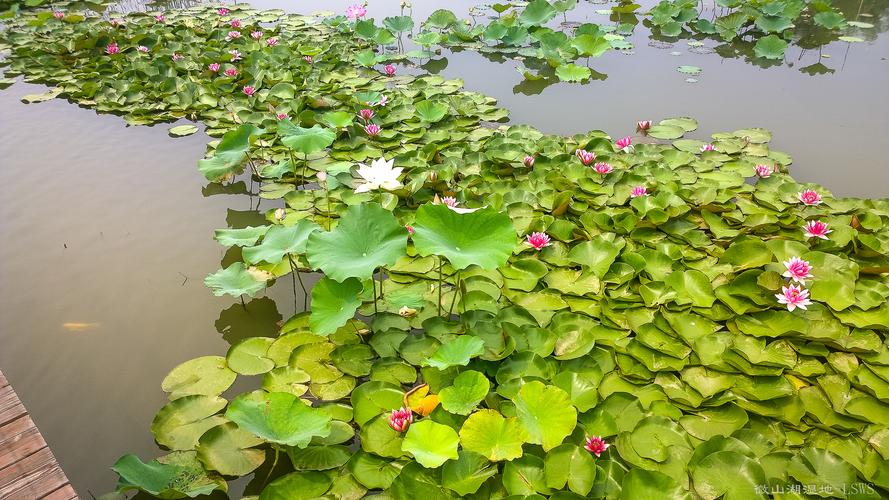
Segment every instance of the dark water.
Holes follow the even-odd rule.
[[[275,323],[295,311],[289,282],[284,280],[245,308],[230,298],[215,298],[203,284],[203,276],[218,269],[226,251],[212,239],[213,228],[257,224],[257,198],[247,195],[249,179],[239,194],[217,194],[196,170],[207,136],[170,139],[165,126],[128,128],[120,118],[95,113],[60,100],[26,106],[18,101],[22,95],[41,92],[41,87],[19,83],[0,93],[0,367],[15,387],[78,491],[86,497],[113,489],[115,477],[107,468],[123,453],[134,452],[147,459],[159,454],[148,425],[165,400],[159,382],[174,365],[199,355],[224,354],[230,342],[247,335],[274,334]],[[524,85],[513,60],[491,61],[477,54],[444,52],[427,66],[407,71],[437,71],[449,78],[463,78],[468,88],[496,97],[517,123],[530,123],[549,133],[570,134],[596,128],[620,136],[632,133],[636,120],[690,115],[700,120],[699,139],[710,133],[762,125],[775,133],[774,147],[794,156],[793,173],[799,180],[819,182],[838,196],[889,197],[889,166],[885,154],[889,115],[889,2],[838,2],[851,20],[859,12],[874,16],[858,18],[877,27],[855,33],[867,43],[832,42],[821,50],[790,48],[785,63],[763,68],[727,53],[693,54],[683,39],[668,48],[649,46],[648,31],[641,23],[631,39],[636,46],[632,56],[615,52],[591,61],[592,69],[608,76],[585,85]],[[253,6],[307,13],[320,8],[341,11],[351,2],[259,0]],[[476,2],[415,0],[414,18],[422,19],[441,5],[463,15]],[[581,1],[582,7],[568,16],[570,21],[608,21],[594,11],[605,6]],[[398,13],[398,1],[371,1],[370,15],[378,19]],[[704,70],[693,84],[675,70],[678,65],[697,65]],[[258,210],[273,206],[264,200]]]

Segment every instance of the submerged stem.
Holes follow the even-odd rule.
[[[438,276],[438,315],[441,315],[442,291],[442,261],[441,256],[438,256],[439,261]]]
[[[298,266],[294,264],[292,256],[288,253],[288,257],[290,261],[291,268],[294,272],[295,276],[298,281],[303,292],[303,310],[305,311],[307,308],[307,301],[308,293],[301,278]],[[294,290],[294,303],[296,307],[295,288]]]
[[[451,316],[453,313],[453,309],[455,305],[457,297],[459,290],[460,274],[458,270],[455,277],[454,290],[454,295],[448,312],[448,316]]]

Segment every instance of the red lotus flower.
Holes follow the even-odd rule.
[[[788,311],[792,311],[797,307],[806,311],[806,306],[811,304],[809,297],[809,291],[800,286],[792,284],[782,288],[782,294],[775,294],[779,304],[786,304]]]
[[[391,77],[395,75],[396,74],[396,70],[395,66],[391,64],[387,64],[384,68],[386,74]]]
[[[628,136],[617,140],[614,144],[616,149],[627,152],[631,149],[632,142],[631,137]]]
[[[242,90],[245,95],[250,96],[254,95],[254,94],[256,90],[254,87],[250,86],[244,86]]]
[[[161,14],[162,15],[156,15],[155,17],[156,21],[161,23],[165,22],[166,18],[165,15]]]
[[[808,221],[804,227],[804,233],[805,237],[810,238],[814,237],[826,240],[829,239],[826,235],[833,231],[828,228],[829,224],[821,221]]]
[[[646,186],[636,186],[632,188],[630,195],[631,197],[636,198],[634,197],[646,196],[648,195]]]
[[[535,162],[534,156],[526,155],[523,160],[523,162],[524,166],[530,168],[534,166]]]
[[[313,58],[312,57],[307,55],[307,56],[302,57],[304,58],[302,59],[310,64],[314,63],[313,62]]]
[[[110,55],[114,55],[119,53],[120,49],[117,43],[115,42],[110,42],[106,47],[105,52]]]
[[[238,72],[236,68],[228,68],[223,71],[225,76],[229,77],[233,77],[237,76]]]
[[[241,33],[239,31],[234,30],[230,31],[229,31],[226,37],[226,41],[227,40],[237,39],[241,37]]]
[[[172,61],[177,62],[183,59],[185,57],[177,53],[173,53],[171,57]]]
[[[230,10],[226,8],[218,8],[217,11],[218,15],[223,16],[228,15],[230,12]]]
[[[141,53],[145,53],[149,52],[149,48],[143,45],[141,45],[137,47],[137,51]]]
[[[411,409],[403,407],[397,410],[393,410],[388,419],[389,426],[394,430],[401,433],[405,432],[413,421],[413,415]]]
[[[546,233],[540,232],[535,232],[527,236],[527,243],[531,246],[538,251],[546,247],[551,245],[550,238]]]
[[[277,113],[276,115],[276,119],[280,121],[280,120],[284,120],[288,118],[288,115],[289,114],[281,112],[283,113]]]
[[[231,55],[231,62],[234,62],[242,59],[241,53],[237,50],[236,49],[228,51]]]
[[[62,19],[65,17],[65,13],[61,11],[54,11],[52,14],[55,19]]]
[[[413,235],[415,231],[415,230],[412,226],[408,225],[406,225],[405,228],[409,234],[409,235]]]
[[[230,21],[230,27],[234,28],[238,28],[238,29],[242,27],[242,24],[240,20],[236,19]]]
[[[270,37],[267,41],[267,45],[272,47],[277,45],[279,41],[278,38],[274,37]]]
[[[766,178],[770,176],[773,171],[771,167],[764,164],[760,164],[755,167],[755,173],[761,178]]]
[[[363,120],[367,121],[371,120],[374,116],[374,111],[370,109],[366,108],[359,110],[359,115]]]
[[[652,122],[649,120],[641,120],[643,121],[638,121],[637,124],[636,128],[637,132],[645,133],[650,129]]]
[[[811,273],[812,267],[808,261],[803,260],[798,257],[793,257],[789,260],[784,262],[786,270],[783,274],[783,276],[791,279],[799,283],[803,284],[807,278],[811,278],[813,277]]]
[[[700,147],[701,152],[716,151],[716,147],[711,143],[707,143]]]
[[[596,436],[586,436],[584,448],[598,457],[608,449],[610,445],[606,443],[604,439],[600,437]]]
[[[805,190],[797,194],[799,199],[803,204],[810,206],[818,205],[822,202],[822,198],[820,194],[813,190]]]
[[[594,165],[594,171],[599,174],[605,175],[613,171],[613,167],[609,163],[605,162],[599,162]]]
[[[365,131],[369,136],[374,137],[380,134],[381,130],[382,130],[380,126],[376,124],[370,123],[372,124],[369,124],[364,127]]]
[[[217,72],[220,70],[221,66],[219,63],[212,63],[208,65],[208,69],[212,72],[216,73]]]
[[[357,4],[347,7],[346,12],[346,17],[350,20],[356,20],[363,17],[367,14],[367,10],[364,6]]]
[[[588,166],[594,162],[596,158],[596,154],[582,149],[578,149],[575,151],[575,155],[579,158],[583,165]]]

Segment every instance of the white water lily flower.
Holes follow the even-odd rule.
[[[404,168],[398,167],[393,167],[394,163],[394,159],[388,160],[382,157],[373,161],[370,166],[360,163],[356,173],[365,181],[355,188],[355,193],[361,193],[379,189],[393,190],[402,186],[398,178]]]

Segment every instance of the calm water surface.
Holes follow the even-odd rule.
[[[165,398],[158,385],[174,365],[199,355],[224,354],[230,343],[247,335],[274,335],[277,322],[295,312],[289,280],[283,281],[243,308],[230,298],[215,298],[201,282],[226,259],[225,250],[212,239],[213,229],[262,223],[260,212],[275,205],[248,195],[249,179],[228,195],[208,185],[195,168],[208,139],[202,134],[171,140],[166,125],[128,128],[120,118],[95,113],[60,100],[28,106],[18,100],[24,94],[42,92],[41,87],[20,83],[0,92],[0,334],[0,367],[12,382],[80,494],[86,497],[112,490],[116,476],[107,469],[122,453],[133,452],[147,459],[160,454],[148,428]],[[631,39],[636,46],[632,55],[614,52],[590,62],[602,79],[583,85],[525,83],[513,60],[492,61],[475,53],[446,51],[411,72],[432,71],[449,78],[464,78],[467,88],[496,97],[511,113],[512,122],[533,124],[545,132],[571,134],[597,128],[616,136],[632,134],[636,120],[692,115],[701,122],[696,137],[759,125],[775,132],[773,146],[794,156],[793,173],[799,180],[819,182],[838,196],[888,197],[889,167],[885,154],[889,115],[889,1],[840,2],[848,17],[875,24],[876,28],[858,33],[867,43],[831,43],[820,51],[791,48],[784,63],[760,67],[726,47],[707,54],[691,53],[685,40],[649,44],[648,29],[640,24]],[[351,2],[259,0],[253,6],[305,13],[320,9],[341,11]],[[441,5],[463,14],[476,2],[436,2],[416,0],[413,17],[421,20]],[[605,23],[609,17],[594,13],[604,5],[583,2],[567,19]],[[370,15],[378,19],[398,13],[398,1],[371,0]],[[693,84],[675,69],[682,64],[704,69]]]

